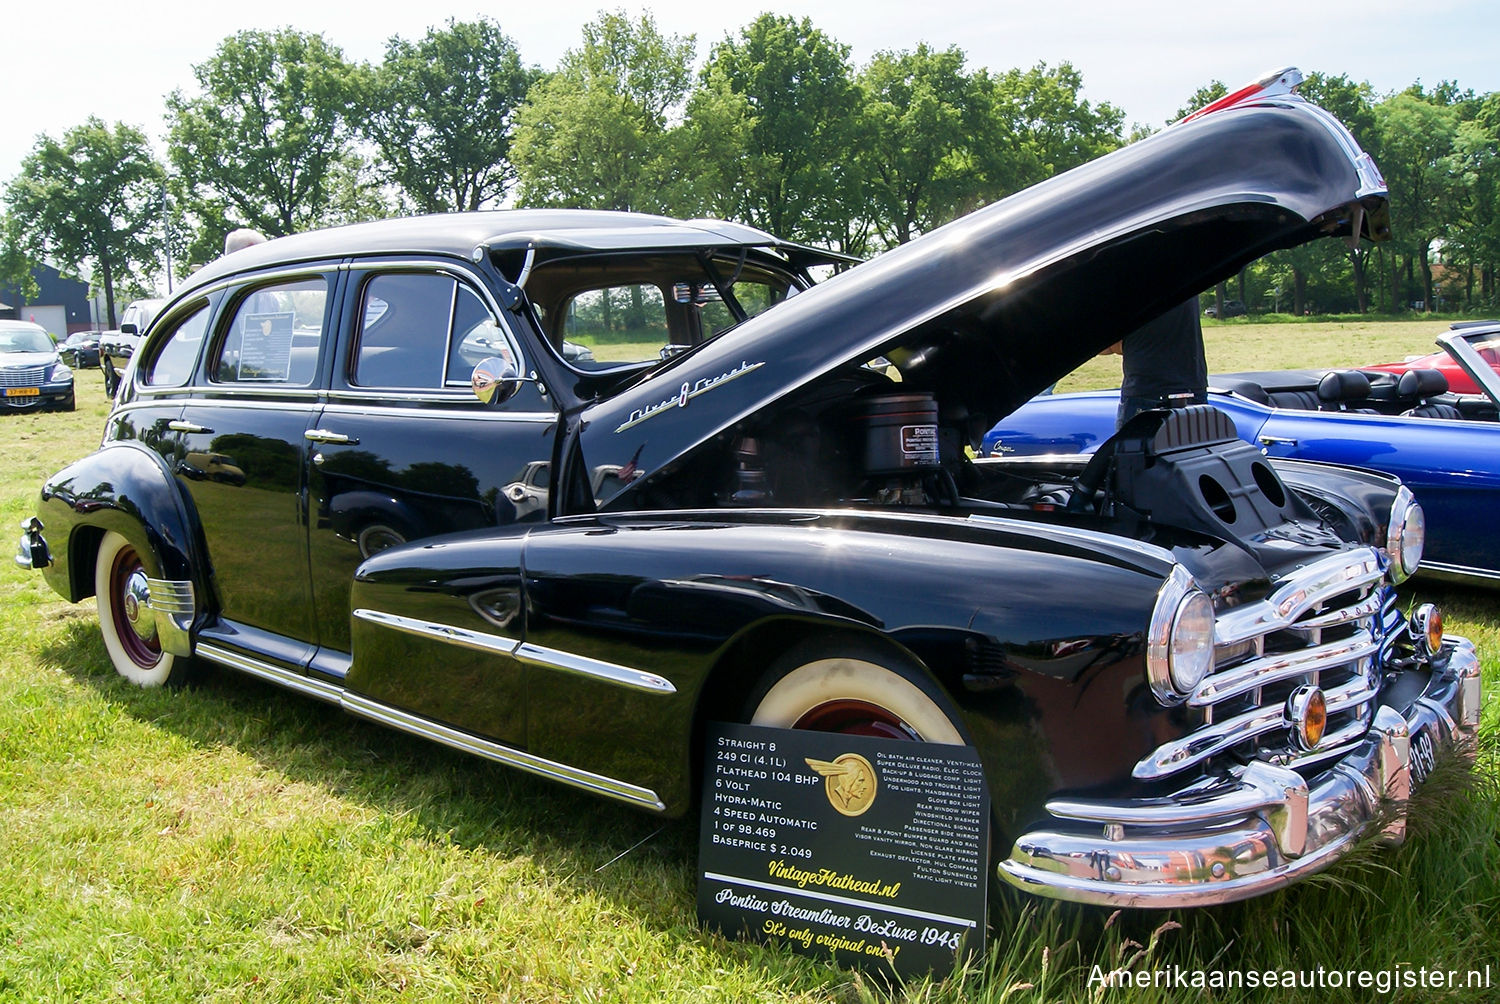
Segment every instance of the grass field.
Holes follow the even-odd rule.
[[[1096,969],[1299,972],[1324,988],[1213,991],[1212,1001],[1487,1001],[1500,997],[1500,731],[1495,693],[1500,634],[1500,594],[1416,586],[1409,597],[1443,604],[1452,630],[1475,637],[1483,654],[1489,700],[1476,772],[1450,762],[1417,796],[1408,843],[1396,851],[1369,847],[1310,881],[1247,904],[1190,912],[1128,914],[1006,899],[992,907],[991,951],[984,964],[947,981],[884,988],[875,979],[699,932],[694,919],[695,822],[664,822],[399,735],[222,669],[186,691],[139,691],[109,670],[91,602],[72,606],[7,560],[0,569],[0,1001],[799,1001],[1173,1001],[1202,993],[1165,988],[1111,990],[1089,982]],[[1366,361],[1423,352],[1441,325],[1244,325],[1228,322],[1207,329],[1211,368],[1221,370]],[[97,371],[82,373],[76,414],[0,415],[0,520],[14,532],[46,474],[95,447],[106,409]],[[1385,995],[1346,984],[1351,970],[1383,974],[1489,968],[1489,989],[1413,987]]]

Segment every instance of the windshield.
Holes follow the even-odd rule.
[[[566,259],[537,266],[527,282],[526,291],[541,331],[569,364],[584,371],[665,359],[702,343],[785,300],[801,289],[801,280],[765,261],[750,261],[736,255],[706,256],[696,253],[663,253],[652,254],[602,255]]]
[[[49,352],[53,350],[53,344],[45,332],[39,328],[22,328],[16,329],[0,330],[0,352]]]

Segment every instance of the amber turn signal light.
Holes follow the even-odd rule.
[[[1286,715],[1297,745],[1304,752],[1314,750],[1323,738],[1327,723],[1326,701],[1322,690],[1312,686],[1303,686],[1294,691],[1288,699]]]

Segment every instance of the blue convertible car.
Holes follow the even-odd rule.
[[[1270,457],[1333,462],[1399,475],[1420,501],[1428,522],[1423,574],[1474,584],[1500,585],[1500,537],[1493,514],[1500,491],[1500,378],[1484,353],[1500,344],[1500,321],[1455,325],[1436,341],[1483,392],[1477,395],[1453,394],[1439,369],[1413,370],[1400,375],[1376,370],[1301,370],[1217,375],[1210,379],[1209,402],[1232,418],[1241,439],[1261,446]],[[995,425],[983,439],[983,454],[998,458],[1033,458],[1050,454],[1107,453],[1116,427],[1117,390],[1037,397]],[[1090,475],[1102,480],[1110,476],[1105,456]],[[1233,516],[1234,501],[1225,499],[1225,512]]]

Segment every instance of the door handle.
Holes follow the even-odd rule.
[[[304,431],[304,438],[310,442],[341,445],[357,445],[359,442],[358,438],[341,434],[335,433],[320,429],[313,429]]]
[[[1291,446],[1298,446],[1298,439],[1292,438],[1265,435],[1258,437],[1260,442],[1266,446],[1278,445]]]
[[[168,428],[172,431],[191,434],[213,434],[213,429],[190,422],[179,420],[168,421]]]

